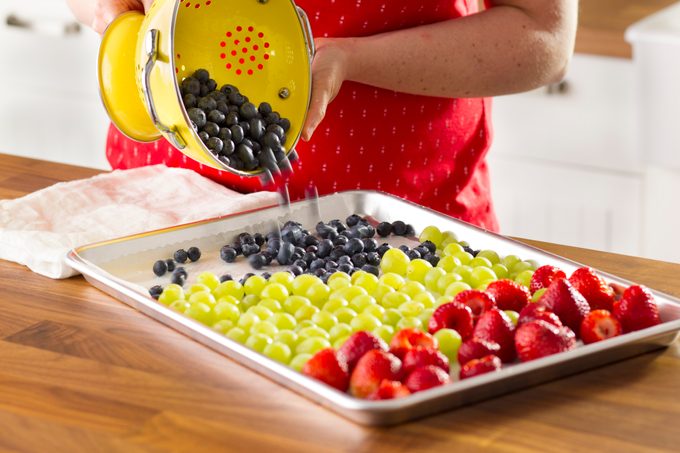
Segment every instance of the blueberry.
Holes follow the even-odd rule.
[[[233,281],[233,279],[232,275],[228,274],[223,274],[219,279],[221,283],[225,282],[226,281]]]
[[[412,249],[405,253],[411,260],[419,259],[421,258],[421,254],[416,250],[414,249]]]
[[[365,238],[371,238],[376,235],[375,234],[375,228],[369,225],[361,225],[357,227],[358,232],[360,237]]]
[[[272,112],[265,117],[265,120],[268,125],[271,124],[276,124],[281,120],[280,115],[276,112]]]
[[[392,232],[396,235],[401,236],[405,235],[405,234],[407,230],[407,225],[402,221],[399,220],[392,223]]]
[[[348,239],[346,236],[340,235],[338,237],[334,239],[333,244],[336,246],[343,246],[347,244],[348,240]]]
[[[267,242],[267,250],[271,251],[273,253],[278,254],[278,252],[280,248],[281,241],[278,239],[274,239],[276,240],[271,240]]]
[[[253,273],[247,273],[240,279],[239,283],[244,284],[248,279],[254,275]]]
[[[265,240],[264,236],[260,233],[255,233],[253,236],[254,239],[256,244],[259,246],[260,246],[264,245],[265,241]]]
[[[225,117],[225,125],[228,127],[235,126],[233,125],[238,125],[240,120],[238,114],[234,112],[229,112]]]
[[[281,119],[278,123],[283,129],[283,130],[287,132],[290,129],[291,125],[290,120],[289,120],[286,118],[281,118]]]
[[[300,226],[295,224],[287,224],[282,228],[281,232],[283,240],[290,242],[295,244],[302,240],[304,235]]]
[[[338,267],[338,263],[332,260],[329,260],[325,262],[325,269],[329,271],[332,269],[336,269]]]
[[[335,219],[328,222],[328,225],[336,229],[339,233],[346,230],[347,228],[343,222],[338,219]]]
[[[367,264],[367,257],[365,253],[357,253],[352,256],[352,263],[353,263],[355,267],[359,267],[360,268]]]
[[[344,247],[345,254],[352,255],[360,253],[364,250],[364,244],[362,240],[357,238],[354,238],[349,240],[347,244]]]
[[[348,273],[348,274],[352,271],[353,267],[351,264],[345,263],[341,263],[343,264],[339,264],[337,270],[340,272]]]
[[[405,253],[409,252],[410,249],[409,248],[407,245],[403,245],[403,244],[398,247],[398,248]]]
[[[227,96],[228,96],[232,93],[237,93],[240,91],[235,86],[228,84],[224,84],[220,89],[221,92]]]
[[[324,277],[329,273],[323,268],[319,268],[314,271],[314,274],[318,277],[322,278],[323,281],[324,279]]]
[[[232,140],[236,146],[237,145],[239,144],[243,141],[244,137],[244,132],[240,125],[234,125],[230,127],[230,128],[232,135]]]
[[[187,253],[184,249],[180,249],[175,252],[173,256],[174,260],[178,263],[184,263],[187,261],[188,257]]]
[[[202,131],[198,133],[199,139],[204,143],[208,143],[206,142],[210,139],[210,135],[207,132],[203,131]]]
[[[208,121],[204,127],[203,130],[207,133],[212,137],[217,137],[221,128],[218,125],[213,122]]]
[[[376,252],[371,252],[367,254],[367,263],[374,266],[378,266],[380,263],[380,255]]]
[[[430,254],[430,252],[428,248],[421,245],[413,249],[416,251],[420,254],[421,258],[426,256]]]
[[[269,114],[272,113],[273,110],[270,104],[266,102],[263,102],[259,105],[258,110],[259,114],[265,117]]]
[[[388,250],[392,248],[389,244],[385,243],[380,246],[379,246],[377,250],[378,254],[382,257],[385,253]]]
[[[256,140],[260,140],[264,136],[265,132],[265,124],[263,120],[259,118],[254,118],[250,120],[249,127],[250,125],[249,133],[250,137]]]
[[[338,264],[352,264],[352,260],[350,256],[346,255],[342,255],[338,260]]]
[[[199,260],[201,256],[201,252],[199,248],[195,247],[190,247],[187,251],[187,253],[188,257],[191,262],[195,262]]]
[[[188,276],[188,274],[184,267],[180,267],[182,266],[178,267],[177,267],[173,273],[173,275],[180,275],[184,277],[186,279]]]
[[[267,259],[262,253],[258,253],[252,255],[248,257],[248,261],[251,266],[252,267],[257,270],[258,270],[265,266],[267,261]]]
[[[320,238],[333,240],[337,235],[337,231],[333,228],[327,225],[322,222],[318,222],[315,228]]]
[[[315,259],[309,266],[309,270],[313,271],[313,272],[319,269],[321,269],[325,267],[325,261],[322,259]]]
[[[239,108],[239,107],[235,105],[231,105],[230,103],[229,108],[229,112],[232,113],[236,113],[238,116]]]
[[[230,104],[240,107],[242,105],[246,102],[246,100],[244,96],[237,92],[233,92],[227,95]]]
[[[245,232],[238,234],[237,241],[241,244],[256,244],[256,240],[255,239],[250,233]]]
[[[227,156],[231,156],[235,151],[236,146],[232,140],[226,140],[224,141],[223,142],[223,146],[222,155]]]
[[[283,242],[280,247],[279,251],[277,255],[277,261],[282,265],[289,265],[293,260],[293,256],[295,249],[294,245],[290,242]]]
[[[186,109],[195,108],[197,105],[197,97],[190,93],[188,93],[183,96],[183,100],[184,106]]]
[[[333,249],[329,255],[329,258],[335,261],[337,261],[343,256],[347,255],[342,246],[338,246]]]
[[[165,260],[167,269],[168,272],[172,272],[174,271],[176,266],[174,260],[172,259],[167,259]]]
[[[206,143],[207,146],[210,151],[214,154],[219,154],[223,151],[224,147],[224,142],[220,139],[216,137],[210,137]]]
[[[238,254],[234,248],[227,246],[225,246],[221,248],[220,253],[220,258],[227,263],[233,263],[238,255]]]
[[[373,252],[377,250],[378,246],[378,242],[374,239],[369,238],[365,238],[364,240],[363,238],[364,250],[366,252]]]
[[[248,135],[250,130],[250,125],[249,121],[248,121],[243,120],[239,122],[239,127],[240,125],[244,132],[244,135]]]
[[[293,264],[294,266],[298,266],[299,267],[303,270],[306,270],[308,266],[307,262],[303,259],[297,259]]]
[[[271,277],[272,276],[271,273],[267,272],[263,272],[260,276],[266,280],[269,280]]]
[[[376,277],[379,276],[379,269],[377,266],[368,264],[366,265],[365,265],[360,269],[371,274],[375,275]]]
[[[197,79],[193,77],[186,77],[182,82],[181,86],[184,94],[190,94],[196,97],[200,95],[200,91],[201,85]]]
[[[218,106],[218,111],[219,109],[219,104],[221,103],[225,103],[226,105],[227,99],[226,95],[221,92],[222,91],[214,90],[207,95],[212,98],[217,102]]]
[[[261,252],[261,254],[265,257],[266,261],[266,265],[269,265],[273,261],[277,254],[272,251],[268,250],[266,250]]]
[[[224,142],[224,141],[231,140],[232,136],[231,131],[230,129],[226,127],[222,127],[219,132],[218,137],[219,138]]]
[[[221,125],[225,122],[226,116],[223,112],[216,108],[215,110],[210,111],[207,117],[208,121],[209,121],[216,124]]]
[[[217,107],[217,102],[216,100],[210,97],[206,96],[201,98],[198,101],[197,107],[205,112],[208,112],[216,109]]]
[[[176,284],[180,286],[183,286],[186,280],[186,278],[183,274],[173,273],[171,277],[171,283]]]
[[[240,106],[240,116],[249,121],[257,117],[258,115],[258,110],[254,104],[249,102],[246,102]]]
[[[285,131],[277,124],[271,124],[266,127],[266,133],[272,133],[278,137],[279,138],[279,142],[281,142],[281,140],[285,135]]]
[[[187,112],[190,120],[199,128],[203,128],[207,121],[206,115],[204,111],[198,108],[190,108]]]
[[[301,259],[305,252],[306,252],[305,249],[299,246],[296,246],[294,251],[293,256],[294,260]]]
[[[277,135],[272,132],[266,132],[262,141],[264,145],[269,147],[273,149],[278,147],[282,145],[280,139]]]
[[[218,100],[216,109],[225,115],[225,119],[228,113],[230,113],[229,106],[227,102],[221,101],[219,101]]]
[[[415,230],[413,226],[409,224],[406,227],[406,231],[404,235],[405,236],[409,237],[413,237],[416,236]]]
[[[206,87],[207,87],[209,91],[214,92],[217,88],[217,84],[215,80],[211,79],[209,79],[206,83]]]
[[[332,241],[328,239],[325,239],[319,242],[317,254],[320,258],[324,258],[328,256],[333,249],[333,245]]]
[[[255,244],[244,244],[240,247],[242,247],[242,252],[244,256],[248,257],[259,252],[260,248]]]
[[[200,82],[204,83],[208,81],[210,77],[209,72],[205,69],[198,69],[193,73],[193,77],[199,81]]]
[[[163,291],[163,287],[159,285],[155,285],[149,289],[149,293],[154,299],[158,299],[160,295]]]
[[[284,147],[280,146],[276,148],[273,148],[274,155],[277,162],[280,162],[284,160],[286,156],[286,151]]]
[[[305,271],[300,266],[294,265],[288,269],[294,276],[298,276],[302,274]]]
[[[316,259],[317,259],[317,255],[315,253],[311,252],[307,252],[303,255],[302,259],[307,265],[308,266],[313,261]]]
[[[229,158],[230,164],[231,167],[236,170],[243,170],[244,166],[240,159],[236,156],[232,154]]]
[[[360,216],[356,214],[353,214],[348,217],[347,216],[346,222],[347,226],[351,227],[356,225],[362,220]]]
[[[209,86],[208,88],[207,84],[202,83],[201,82],[199,95],[202,97],[204,97],[208,95],[210,91]]]
[[[425,241],[420,245],[426,248],[430,253],[435,253],[436,251],[436,245],[432,242],[428,240],[429,241]]]
[[[319,240],[313,236],[311,235],[306,235],[304,239],[305,246],[315,246],[319,244]]]
[[[440,257],[437,256],[433,254],[432,254],[428,256],[427,261],[434,267],[436,267],[440,260]]]

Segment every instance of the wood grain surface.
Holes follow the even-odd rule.
[[[0,283],[3,289],[0,322],[0,451],[70,452],[135,451],[464,451],[487,450],[510,451],[675,451],[680,443],[680,348],[677,342],[669,348],[446,413],[391,428],[368,428],[355,425],[158,323],[88,285],[81,277],[57,281],[38,276],[18,265],[0,261]],[[533,243],[545,249],[679,296],[680,265],[543,243]],[[91,176],[98,171],[0,155],[0,198],[17,197],[56,182]]]

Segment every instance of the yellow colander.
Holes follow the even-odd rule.
[[[182,80],[200,68],[207,69],[219,85],[233,84],[256,105],[265,101],[292,123],[285,148],[290,158],[300,135],[309,105],[311,88],[311,62],[314,51],[313,37],[306,15],[292,0],[219,0],[187,1],[155,0],[146,16],[136,12],[125,13],[112,22],[104,34],[99,53],[99,83],[103,103],[112,121],[123,134],[137,141],[148,142],[164,137],[186,156],[211,167],[226,170],[241,176],[255,176],[263,171],[241,171],[226,166],[208,151],[193,128],[183,105],[179,87]]]

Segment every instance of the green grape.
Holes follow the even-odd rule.
[[[381,304],[384,297],[384,296],[388,294],[396,291],[395,289],[390,286],[386,285],[382,283],[379,283],[375,290],[372,294],[376,301]]]
[[[437,284],[439,279],[448,273],[443,269],[438,267],[434,267],[428,271],[424,279],[424,283],[427,289],[431,291],[437,291],[438,289]]]
[[[465,265],[461,265],[454,269],[453,273],[457,274],[461,277],[464,282],[470,283],[471,279],[471,276],[473,268],[469,266]]]
[[[322,328],[317,326],[309,326],[311,327],[306,327],[297,331],[298,336],[301,342],[309,338],[319,337],[320,338],[330,339],[330,336],[328,332]]]
[[[347,340],[348,340],[349,336],[345,336],[337,339],[333,342],[332,347],[337,350],[341,348]]]
[[[276,313],[281,312],[283,311],[282,304],[278,301],[274,299],[263,299],[259,301],[258,306],[266,308],[270,310],[271,312]]]
[[[358,315],[350,321],[350,325],[354,331],[371,331],[378,327],[382,324],[380,320],[376,317],[370,314],[364,313]]]
[[[372,274],[363,271],[359,271],[352,276],[354,285],[363,288],[368,294],[372,294],[376,289],[379,283],[378,277]],[[359,274],[359,275],[356,279],[353,277]]]
[[[463,266],[464,265],[468,265],[473,258],[475,258],[469,253],[464,251],[462,252],[457,252],[450,256],[453,256],[459,259]]]
[[[283,307],[286,312],[290,314],[294,314],[300,307],[308,305],[312,306],[311,301],[305,297],[296,295],[290,296],[283,302]]]
[[[256,306],[252,307],[247,310],[247,313],[252,313],[256,315],[262,320],[266,320],[272,317],[274,313],[266,307],[259,305]]]
[[[383,273],[395,273],[402,276],[406,275],[408,267],[410,261],[407,255],[401,250],[397,248],[393,248],[386,251],[380,262],[380,267]]]
[[[443,353],[449,360],[451,364],[457,363],[457,359],[458,351],[462,343],[462,338],[456,330],[444,328],[439,330],[433,335],[439,345],[439,351]]]
[[[229,303],[234,305],[238,307],[241,305],[242,301],[232,296],[227,295],[221,296],[223,297],[218,298],[216,305],[222,303]]]
[[[430,308],[434,307],[435,299],[433,295],[431,293],[427,292],[423,292],[417,295],[411,300],[422,303],[425,308]]]
[[[240,316],[238,321],[237,326],[245,331],[249,332],[253,324],[261,322],[261,320],[256,314],[252,313],[245,313]]]
[[[445,256],[438,261],[437,267],[442,269],[448,273],[452,272],[456,267],[461,265],[461,261],[454,256],[448,255],[450,256]]]
[[[514,274],[516,275],[524,271],[528,270],[532,270],[532,264],[528,262],[524,261],[521,261],[516,263],[509,268],[510,274]]]
[[[338,290],[333,292],[329,297],[329,299],[336,298],[340,298],[349,301],[353,300],[356,297],[363,295],[368,295],[368,292],[364,288],[357,286],[349,286],[351,287],[342,288]]]
[[[268,336],[273,337],[277,333],[279,329],[272,323],[268,321],[261,321],[261,322],[253,324],[250,329],[250,334],[252,335],[260,333]]]
[[[285,286],[290,293],[293,289],[293,282],[295,277],[291,273],[286,271],[281,272],[276,272],[272,274],[268,281],[270,283],[277,283],[281,284]]]
[[[529,260],[525,260],[526,263],[530,264],[531,268],[530,269],[532,270],[536,270],[539,266],[540,268],[540,262],[539,264],[536,260],[530,259]]]
[[[402,276],[395,273],[385,273],[380,277],[379,282],[386,285],[398,290],[405,284],[405,280]]]
[[[427,291],[422,283],[415,281],[408,281],[405,285],[401,287],[399,291],[403,293],[407,294],[412,298]]]
[[[260,299],[258,296],[254,295],[247,295],[242,299],[240,304],[242,308],[240,309],[245,310],[246,310],[258,304]]]
[[[293,357],[294,358],[290,361],[289,366],[293,369],[299,372],[301,372],[303,368],[306,363],[312,356],[312,354],[304,353],[306,354],[299,354]]]
[[[444,231],[442,234],[442,241],[439,247],[437,248],[444,248],[450,244],[453,243],[457,243],[458,241],[457,235],[453,232],[449,231]]]
[[[399,306],[398,310],[401,312],[404,317],[415,317],[419,315],[425,308],[423,304],[419,302],[413,301],[411,300]]]
[[[343,323],[339,323],[332,327],[329,332],[330,336],[330,340],[333,342],[339,338],[343,337],[347,337],[352,334],[352,328],[349,324]]]
[[[482,282],[476,287],[474,289],[481,291],[487,291],[485,290],[489,287],[487,286],[494,281],[496,280],[486,280]]]
[[[366,307],[377,304],[376,300],[372,297],[368,295],[359,295],[351,300],[348,307],[359,313],[363,311]]]
[[[405,317],[400,320],[397,324],[396,329],[401,330],[407,328],[411,328],[423,330],[423,323],[419,318],[415,317]]]
[[[235,323],[239,321],[240,315],[240,311],[238,307],[234,304],[229,302],[224,301],[217,303],[213,309],[214,316],[216,321],[223,320],[229,320]]]
[[[245,292],[242,285],[236,281],[231,280],[220,283],[213,291],[213,294],[218,300],[225,296],[230,296],[235,298],[240,301],[244,298]]]
[[[497,277],[491,268],[483,266],[479,266],[474,268],[471,273],[470,285],[474,288],[476,288],[483,284],[497,279]]]
[[[312,319],[307,319],[299,322],[295,328],[295,331],[298,332],[303,329],[310,327],[316,327],[316,325],[310,320]]]
[[[295,312],[294,317],[299,321],[307,320],[311,320],[312,316],[320,311],[316,306],[310,305],[304,305]]]
[[[454,299],[457,294],[463,291],[472,289],[472,287],[466,283],[461,281],[457,281],[452,283],[448,286],[444,292],[444,294],[448,299],[449,301]]]
[[[207,304],[200,302],[191,303],[189,307],[185,312],[186,315],[204,324],[208,325],[212,325],[214,322],[214,315],[211,306]]]
[[[211,293],[211,289],[207,286],[203,284],[199,283],[193,283],[185,293],[185,297],[189,297],[193,294],[199,292],[206,292]]]
[[[272,322],[278,329],[293,329],[296,327],[297,323],[296,319],[288,313],[275,313],[268,321]]]
[[[395,333],[394,327],[390,325],[381,325],[373,330],[373,334],[385,341],[389,345],[390,342]]]
[[[213,307],[216,303],[215,297],[209,292],[202,291],[204,292],[198,292],[191,294],[188,301],[191,303],[200,302]]]
[[[346,288],[347,287],[352,286],[351,279],[337,278],[333,280],[329,279],[327,285],[331,290],[333,292],[342,288]],[[346,274],[338,272],[331,274],[331,278],[337,275],[348,275]]]
[[[532,270],[526,270],[521,272],[515,277],[514,281],[526,287],[526,288],[530,288],[531,279],[533,275],[534,271]]]
[[[345,299],[339,298],[333,298],[329,300],[323,305],[322,310],[325,311],[333,313],[334,312],[339,308],[343,307],[347,307],[349,304]]]
[[[214,273],[210,272],[204,272],[200,274],[196,278],[197,283],[203,284],[210,288],[210,292],[211,291],[215,290],[220,283],[219,279]]]
[[[514,255],[506,255],[502,260],[502,264],[506,266],[509,269],[511,269],[513,265],[521,261],[521,260],[518,256]]]
[[[323,282],[317,277],[313,275],[307,274],[303,274],[294,278],[292,285],[293,290],[293,294],[299,296],[304,296],[308,288],[314,284],[322,284]]]
[[[439,297],[435,300],[435,305],[434,307],[435,309],[444,304],[452,302],[454,299],[453,297],[444,295]]]
[[[341,307],[334,312],[334,314],[337,318],[339,323],[350,323],[352,319],[353,319],[358,315],[355,311],[347,307]]]
[[[269,285],[266,279],[259,275],[253,275],[247,279],[243,285],[244,290],[246,294],[251,295],[256,295],[262,298],[266,298],[270,296],[260,295],[265,287]]]
[[[342,272],[337,272],[335,273],[334,273],[329,277],[327,281],[329,285],[337,280],[341,281],[345,281],[350,283],[352,282],[352,278],[349,274]]]
[[[362,313],[365,313],[370,314],[380,319],[381,319],[383,314],[384,314],[385,310],[382,306],[375,304],[367,306],[363,309]]]
[[[312,316],[311,321],[323,329],[328,331],[334,326],[338,323],[337,317],[330,312],[326,311],[321,311],[316,313]]]
[[[493,263],[492,269],[496,275],[498,279],[504,279],[508,277],[509,273],[507,267],[502,264],[498,263],[494,264]]]
[[[433,308],[430,308],[423,310],[418,316],[422,323],[425,328],[427,327],[430,319],[434,311],[434,309]]]
[[[169,307],[179,312],[183,313],[189,308],[190,304],[184,300],[177,299],[170,303]]]
[[[404,303],[410,301],[410,296],[404,293],[398,292],[392,292],[394,293],[389,293],[384,296],[382,300],[382,306],[386,308],[396,308],[400,306]]]
[[[462,241],[458,241],[459,245],[461,245],[463,247],[468,247],[469,249],[470,245],[467,241],[461,240]]]
[[[547,290],[547,288],[543,288],[539,289],[532,295],[531,302],[538,302],[543,295]]]
[[[276,361],[284,364],[288,364],[290,362],[292,354],[291,349],[287,344],[280,342],[273,342],[265,347],[263,353],[268,357]]]
[[[239,327],[235,327],[233,328],[227,332],[226,336],[232,340],[237,342],[241,344],[245,343],[248,337],[247,333],[241,328]]]
[[[476,256],[478,257],[473,258],[468,264],[470,266],[474,268],[479,267],[484,267],[491,268],[493,264],[489,259],[482,257]]]
[[[460,244],[456,243],[451,243],[447,245],[446,245],[443,251],[443,256],[452,256],[458,253],[464,253],[465,251],[463,247]]]
[[[214,330],[223,335],[226,335],[231,329],[235,327],[235,325],[233,321],[227,319],[223,319],[223,320],[218,321],[212,326],[213,330]]]
[[[271,338],[264,334],[259,333],[251,335],[247,338],[245,344],[246,346],[256,351],[257,352],[262,353],[267,346],[273,342]]]
[[[185,297],[184,291],[182,287],[176,284],[171,284],[166,286],[163,291],[159,298],[159,302],[165,305],[169,305],[176,300],[183,300]]]
[[[396,326],[403,316],[400,311],[394,308],[390,308],[385,310],[385,312],[381,318],[383,323],[392,326]]]
[[[519,317],[519,313],[515,311],[511,310],[504,310],[505,314],[508,316],[515,326],[517,326],[518,321]]]
[[[305,353],[314,355],[319,351],[326,348],[331,347],[330,341],[325,338],[319,337],[312,337],[306,339],[299,342],[296,348],[296,354],[301,354]]]
[[[448,273],[440,278],[437,283],[437,287],[438,293],[443,294],[450,285],[455,282],[459,282],[463,280],[463,279],[459,274],[451,272],[453,273]]]
[[[499,257],[498,253],[492,250],[486,249],[487,250],[482,250],[478,253],[476,257],[480,257],[485,258],[490,261],[491,264],[497,264],[501,262],[500,255]]]
[[[296,332],[292,330],[287,330],[280,330],[273,336],[273,341],[287,344],[293,351],[298,342],[298,336]]]
[[[321,283],[312,285],[308,288],[305,294],[306,296],[311,302],[317,308],[322,306],[328,300],[330,293],[330,289],[326,284]]]
[[[262,298],[271,298],[277,300],[281,302],[285,301],[289,296],[289,292],[287,288],[283,285],[279,283],[270,283],[265,286],[261,291],[260,296]]]
[[[350,278],[351,278],[352,285],[355,285],[356,280],[362,276],[363,275],[368,273],[362,270],[358,270],[352,274]]]
[[[440,230],[435,226],[427,226],[421,233],[419,237],[420,242],[430,241],[436,245],[438,249],[439,248],[444,238],[444,236]]]

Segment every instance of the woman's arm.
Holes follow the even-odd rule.
[[[577,0],[490,0],[488,9],[478,14],[448,21],[361,38],[320,39],[314,65],[314,85],[311,109],[303,136],[308,139],[323,117],[327,104],[335,97],[344,79],[387,89],[414,94],[456,98],[494,96],[524,91],[559,80],[563,77],[573,50],[577,18]]]
[[[66,0],[69,6],[78,20],[82,23],[92,28],[98,33],[103,34],[108,24],[112,21],[119,15],[127,11],[137,11],[144,12],[151,4],[153,0]]]

